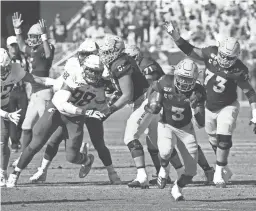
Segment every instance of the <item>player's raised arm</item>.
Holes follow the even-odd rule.
[[[252,86],[251,85],[248,79],[249,79],[248,71],[247,71],[241,76],[240,80],[237,81],[238,85],[242,90],[248,99],[249,102],[252,110],[252,119],[250,121],[250,125],[253,124],[253,130],[256,135],[256,93]]]
[[[174,27],[172,23],[173,22],[166,22],[165,25],[165,27],[167,31],[172,37],[177,46],[188,56],[194,59],[200,60],[204,60],[204,58],[203,53],[201,48],[198,48],[192,45],[187,41],[182,38],[179,33]]]
[[[47,36],[47,31],[45,23],[45,20],[44,19],[40,19],[38,23],[41,29],[42,34],[41,37],[43,44],[43,46],[45,54],[46,59],[54,57],[53,56],[54,50],[52,45],[49,44]]]
[[[15,12],[12,17],[12,23],[13,21],[14,30],[17,38],[18,46],[19,44],[19,49],[23,52],[25,52],[26,46],[25,40],[24,39],[22,35],[21,24],[22,26],[23,20],[21,19],[22,17],[22,15],[17,12]]]

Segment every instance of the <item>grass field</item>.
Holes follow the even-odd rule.
[[[1,210],[29,211],[45,210],[50,211],[76,211],[80,210],[97,211],[105,210],[117,211],[149,211],[153,210],[164,211],[180,210],[182,211],[211,210],[252,211],[256,211],[256,137],[248,125],[250,113],[249,108],[242,108],[237,123],[237,128],[233,138],[234,142],[230,155],[230,166],[234,174],[229,185],[224,189],[218,189],[213,186],[204,186],[201,180],[202,173],[201,169],[198,169],[198,174],[194,179],[194,183],[184,189],[185,202],[177,202],[173,201],[169,193],[169,186],[162,190],[158,189],[154,186],[150,186],[149,190],[133,189],[127,188],[127,182],[135,178],[136,172],[133,161],[130,155],[128,148],[124,146],[122,139],[126,120],[129,115],[129,109],[125,108],[108,119],[105,124],[105,135],[106,141],[111,150],[113,162],[123,182],[122,185],[113,186],[109,184],[107,173],[93,148],[89,150],[95,155],[95,161],[92,169],[89,175],[83,180],[78,177],[79,166],[73,165],[65,161],[64,145],[62,145],[48,172],[47,183],[37,185],[29,183],[29,178],[36,170],[41,161],[44,150],[37,154],[27,169],[23,171],[17,188],[11,189],[2,188],[1,193]],[[211,165],[214,165],[214,155],[207,141],[207,137],[203,129],[198,131],[198,140]],[[146,151],[146,158],[147,170],[150,176],[155,172],[148,154]],[[171,168],[171,178],[176,179],[176,173]],[[11,161],[19,155],[14,153],[11,156]],[[141,140],[145,145],[145,140]]]

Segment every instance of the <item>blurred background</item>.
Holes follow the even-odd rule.
[[[256,87],[256,1],[252,0],[242,0],[238,1],[228,0],[168,0],[146,1],[123,1],[119,0],[99,1],[93,0],[91,1],[1,1],[1,47],[6,47],[6,38],[14,34],[11,17],[16,11],[21,13],[24,21],[23,28],[24,36],[26,36],[28,30],[31,25],[37,23],[40,18],[45,19],[48,27],[48,34],[50,41],[56,48],[52,70],[53,77],[57,77],[61,71],[61,67],[75,50],[87,37],[97,39],[101,39],[106,33],[115,34],[121,36],[128,44],[137,44],[143,51],[145,55],[149,55],[158,61],[164,68],[168,68],[168,66],[177,64],[184,56],[177,48],[163,28],[164,21],[173,21],[183,37],[199,47],[214,45],[225,36],[232,36],[238,38],[242,47],[242,51],[240,56],[243,61],[249,68],[254,88]],[[244,97],[241,92],[238,97],[243,101]],[[205,68],[201,64],[200,68]]]

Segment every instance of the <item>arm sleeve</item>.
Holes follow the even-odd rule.
[[[25,47],[25,54],[28,54],[26,55],[31,56],[31,54],[32,48],[27,45]]]

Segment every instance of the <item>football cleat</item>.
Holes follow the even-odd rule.
[[[28,179],[33,183],[44,182],[46,181],[47,174],[47,170],[43,170],[43,169],[39,167],[37,172],[32,176]]]
[[[8,179],[6,183],[6,187],[9,188],[11,188],[16,187],[19,176],[15,174],[10,174]]]
[[[213,179],[215,171],[213,167],[211,167],[211,169],[204,171],[204,177],[205,181],[204,179],[205,184],[209,184],[209,183],[213,182]]]
[[[7,179],[7,175],[6,171],[2,170],[0,170],[0,187],[4,187],[6,185]]]
[[[155,178],[151,180],[149,182],[150,185],[157,185],[157,175],[152,175],[152,178]],[[167,180],[167,184],[172,184],[171,178],[168,176]]]
[[[94,161],[94,156],[92,154],[88,154],[88,159],[89,157],[90,161],[87,165],[87,161],[86,160],[85,164],[82,164],[79,172],[79,177],[81,178],[85,178],[83,177],[87,176],[91,169],[92,165]]]
[[[226,183],[228,183],[228,182],[232,176],[233,174],[231,170],[230,170],[228,166],[225,166],[223,170],[223,178]]]
[[[146,177],[145,180],[140,182],[140,180],[139,182],[137,178],[131,182],[128,183],[128,187],[133,188],[135,188],[148,189],[149,187],[148,179]]]
[[[120,178],[117,173],[118,172],[113,171],[115,172],[108,173],[109,179],[111,184],[116,185],[120,185],[122,183]]]
[[[157,185],[159,189],[164,189],[167,183],[167,178],[163,178],[160,176],[158,176],[157,181]]]
[[[182,188],[180,188],[177,184],[177,179],[174,183],[174,184],[171,190],[171,194],[175,201],[181,201],[185,200],[182,194]]]

